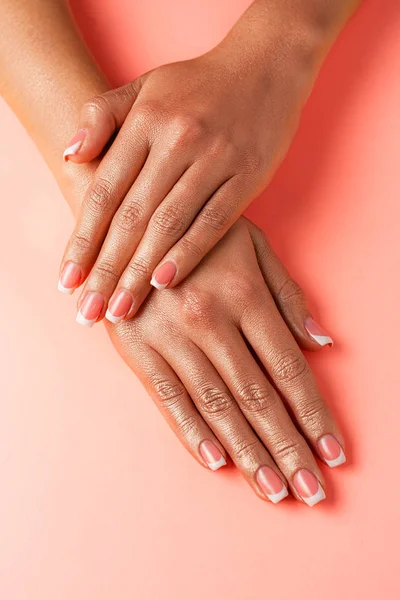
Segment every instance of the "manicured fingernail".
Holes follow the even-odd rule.
[[[86,132],[83,128],[77,132],[77,133],[70,141],[66,150],[64,151],[63,156],[64,161],[67,162],[69,156],[76,155],[80,149],[84,140],[86,136]]]
[[[315,320],[308,316],[304,323],[305,328],[311,338],[321,346],[325,346],[328,345],[333,346],[333,341],[331,337],[327,333]]]
[[[68,294],[72,294],[77,287],[79,286],[81,278],[82,272],[80,267],[75,263],[69,260],[64,266],[59,279],[58,286],[58,291]]]
[[[115,292],[109,302],[108,308],[106,313],[106,317],[110,322],[115,324],[121,321],[128,313],[132,306],[133,302],[133,298],[130,292],[120,289]]]
[[[215,471],[221,467],[226,465],[226,461],[220,451],[212,441],[208,440],[205,440],[201,442],[199,449],[201,456],[211,470]]]
[[[341,446],[335,437],[330,434],[328,434],[321,437],[318,442],[318,445],[321,455],[328,466],[332,468],[340,465],[346,462],[346,457]]]
[[[258,469],[256,476],[257,481],[261,489],[271,502],[275,504],[279,502],[283,499],[288,496],[288,490],[280,478],[273,469],[267,466],[263,466]]]
[[[325,492],[314,474],[305,469],[298,470],[293,478],[295,488],[297,492],[307,505],[311,507],[326,498]]]
[[[104,305],[104,299],[103,295],[95,292],[89,292],[85,297],[81,305],[76,318],[77,322],[87,327],[91,327],[96,321],[103,309]]]
[[[168,261],[156,270],[151,280],[151,285],[157,289],[162,290],[172,281],[176,274],[177,268],[174,262]]]

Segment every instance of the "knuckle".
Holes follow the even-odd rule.
[[[297,381],[303,377],[307,371],[307,364],[302,354],[292,349],[287,349],[279,354],[274,363],[272,369],[275,380],[281,383],[288,384]]]
[[[170,409],[179,404],[180,404],[185,395],[185,390],[181,384],[167,379],[157,379],[152,381],[152,388],[154,392],[156,398],[159,404],[166,408]]]
[[[229,394],[216,388],[210,386],[206,386],[198,391],[198,402],[200,411],[214,417],[221,416],[225,416],[232,406],[232,401],[229,396]]]
[[[238,390],[238,399],[240,406],[253,415],[263,414],[274,410],[278,400],[278,396],[274,393],[272,389],[257,383],[252,382],[242,385]]]
[[[140,203],[131,201],[123,204],[117,214],[115,218],[115,223],[119,230],[125,233],[130,233],[138,227],[141,223],[143,219],[144,210],[142,205]]]
[[[189,236],[190,235],[185,235],[179,242],[183,251],[184,255],[191,256],[198,259],[203,258],[205,251],[202,245],[194,239],[193,235]]]
[[[210,321],[215,309],[215,300],[212,295],[206,292],[202,292],[189,288],[182,297],[181,310],[182,319],[185,324],[190,327],[203,327],[210,322]]]
[[[195,416],[193,415],[182,414],[180,417],[176,417],[176,421],[180,432],[184,437],[188,437],[191,433],[197,430],[198,426],[197,420]]]
[[[95,265],[93,276],[102,280],[106,280],[115,284],[119,281],[119,275],[116,271],[115,264],[104,259],[101,259],[98,264]]]
[[[308,397],[306,400],[298,404],[296,408],[297,416],[298,420],[307,425],[307,426],[311,426],[319,424],[323,421],[326,413],[325,406],[321,399],[318,397]]]
[[[265,157],[259,152],[254,151],[246,155],[248,156],[243,157],[242,162],[242,172],[252,176],[254,175],[258,175],[260,172],[265,170]]]
[[[86,204],[89,209],[97,213],[98,211],[104,212],[108,210],[112,204],[113,196],[113,187],[110,181],[104,178],[99,178],[94,181],[89,191],[87,200]]]
[[[157,109],[149,103],[144,103],[139,105],[135,105],[135,107],[131,117],[132,121],[131,123],[134,128],[143,129],[147,128],[155,123],[157,113]]]
[[[249,458],[257,453],[258,442],[255,438],[254,440],[241,439],[236,441],[234,445],[236,458],[239,459]]]
[[[213,230],[217,233],[220,233],[225,230],[230,218],[230,214],[222,207],[212,202],[210,202],[205,205],[198,218],[202,221],[205,226]]]
[[[282,439],[275,443],[273,449],[274,457],[278,460],[284,460],[284,461],[297,459],[300,455],[304,453],[304,444],[301,443],[299,439],[289,439],[285,438],[287,439]]]
[[[200,139],[205,132],[205,125],[203,120],[197,116],[186,114],[179,114],[172,118],[170,125],[174,141],[179,145],[184,144],[187,142],[191,142],[195,139]]]
[[[285,304],[291,302],[300,302],[304,301],[304,295],[302,290],[300,286],[293,279],[289,277],[283,283],[279,289],[277,295],[278,300],[281,304]]]
[[[92,249],[93,245],[92,241],[89,237],[78,231],[73,234],[72,243],[73,246],[81,251],[85,252]]]
[[[101,95],[99,95],[91,98],[84,104],[83,109],[84,114],[90,119],[96,119],[99,115],[105,113],[103,112],[109,111],[109,105],[105,97]]]
[[[151,227],[156,234],[163,236],[172,237],[174,238],[181,235],[185,229],[185,214],[181,207],[175,206],[169,206],[168,209],[161,208],[156,211],[151,219],[150,224]]]
[[[126,269],[128,275],[131,279],[144,278],[149,279],[152,273],[152,270],[148,262],[142,258],[136,257],[128,265]]]

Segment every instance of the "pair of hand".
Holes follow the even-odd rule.
[[[257,495],[276,504],[290,493],[311,507],[325,497],[325,485],[315,455],[333,468],[345,461],[343,438],[319,391],[311,371],[300,349],[317,350],[332,341],[311,318],[304,295],[274,254],[261,230],[242,217],[180,286],[162,292],[154,291],[134,319],[124,320],[117,325],[107,324],[108,331],[117,350],[140,379],[170,425],[184,445],[199,463],[213,471],[224,466],[229,455]],[[88,185],[96,169],[96,162],[81,169],[70,193],[76,196]]]
[[[64,154],[64,159],[77,163],[86,163],[100,156],[104,156],[83,201],[82,210],[62,261],[59,290],[71,292],[86,281],[79,303],[78,321],[89,327],[106,316],[113,323],[134,316],[154,284],[156,288],[174,287],[186,277],[232,225],[258,193],[265,187],[285,153],[294,134],[302,105],[303,91],[295,76],[291,81],[271,76],[265,64],[262,77],[255,67],[244,72],[236,60],[233,64],[225,50],[218,48],[199,58],[160,67],[125,86],[92,99],[83,107],[78,134],[73,138]]]

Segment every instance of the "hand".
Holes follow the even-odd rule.
[[[265,187],[289,146],[298,121],[304,93],[299,81],[300,72],[285,79],[264,61],[261,68],[244,68],[238,55],[223,47],[199,58],[160,67],[124,87],[93,98],[83,107],[79,135],[72,140],[65,158],[78,163],[90,161],[99,156],[116,131],[117,136],[103,158],[85,198],[78,222],[67,247],[61,266],[60,290],[70,292],[87,280],[79,302],[80,306],[89,293],[97,292],[99,300],[95,312],[89,320],[78,314],[78,321],[89,326],[104,317],[108,305],[107,317],[114,323],[134,315],[150,291],[151,283],[157,288],[173,287],[184,279],[223,235],[260,191]]]
[[[242,217],[231,229],[187,280],[177,287],[160,294],[153,294],[135,319],[107,327],[116,347],[141,380],[178,437],[199,463],[213,471],[226,464],[228,454],[258,496],[276,503],[283,499],[290,489],[296,498],[311,506],[325,498],[324,481],[313,453],[333,467],[344,462],[343,439],[319,391],[311,371],[293,336],[304,348],[315,349],[331,341],[310,317],[303,294],[273,253],[261,231]]]

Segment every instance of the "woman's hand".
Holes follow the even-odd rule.
[[[296,498],[312,506],[325,497],[324,482],[313,453],[332,467],[344,462],[343,439],[319,391],[311,371],[296,341],[306,348],[313,349],[331,341],[311,318],[302,292],[289,276],[270,248],[263,233],[242,217],[231,229],[186,281],[176,288],[160,294],[153,293],[135,319],[107,327],[118,350],[142,381],[180,440],[202,465],[214,470],[224,465],[228,454],[258,496],[276,503],[283,499],[290,489]]]
[[[226,42],[202,57],[160,67],[123,87],[90,99],[83,108],[78,133],[71,141],[64,157],[79,164],[100,156],[116,133],[115,139],[105,154],[84,200],[78,222],[67,247],[61,266],[60,290],[70,292],[87,280],[80,299],[93,292],[101,295],[95,321],[107,316],[113,323],[134,315],[151,289],[150,282],[158,289],[174,286],[184,279],[237,219],[253,199],[266,185],[286,152],[294,134],[304,100],[309,92],[313,71],[304,56],[303,40],[289,53],[275,33],[266,29],[263,50],[253,49],[252,53],[236,40]],[[118,299],[124,293],[123,312]],[[81,323],[88,324],[88,320],[77,315]]]

